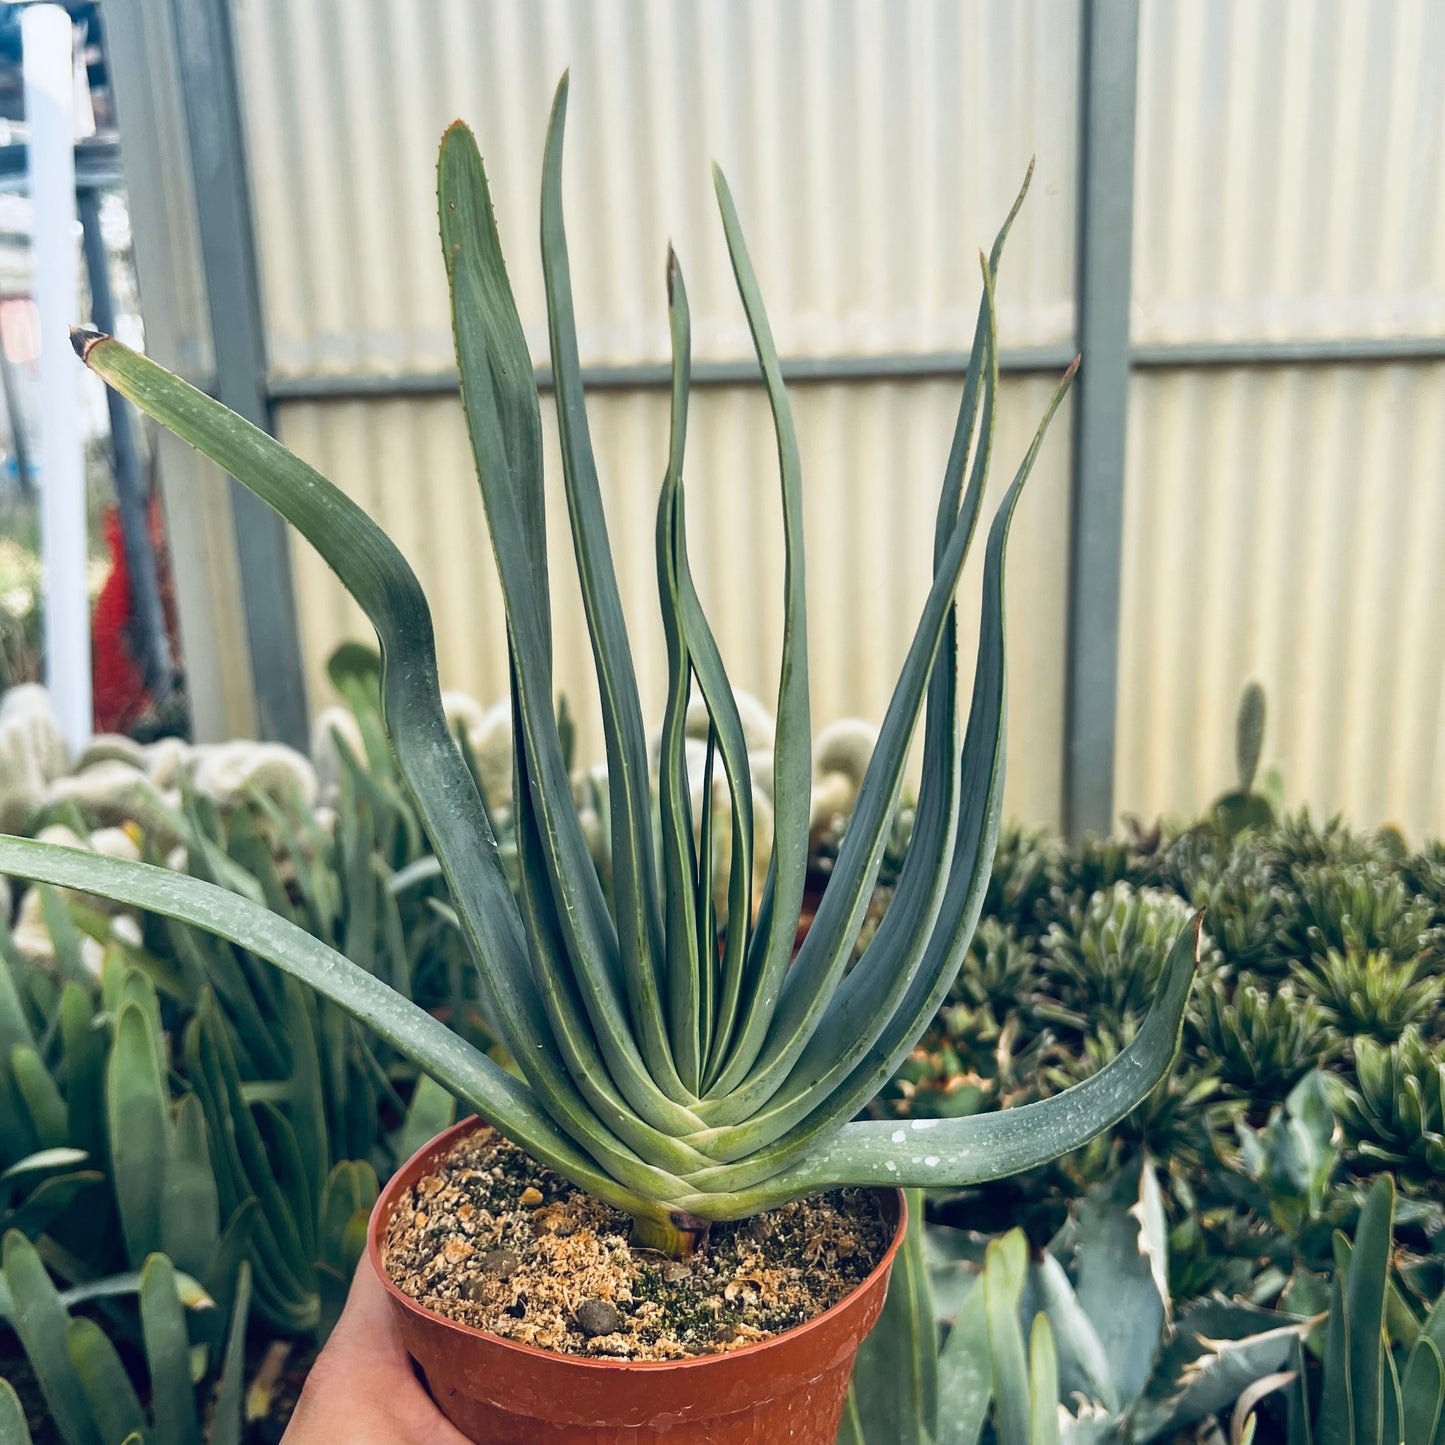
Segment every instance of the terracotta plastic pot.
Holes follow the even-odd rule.
[[[891,1266],[906,1224],[904,1197],[898,1190],[877,1191],[894,1235],[884,1257],[857,1289],[813,1321],[764,1342],[727,1353],[674,1362],[631,1362],[578,1357],[533,1348],[457,1323],[422,1307],[392,1284],[382,1264],[382,1247],[390,1219],[404,1191],[436,1168],[458,1140],[482,1125],[472,1117],[435,1138],[398,1171],[379,1196],[368,1230],[368,1255],[391,1300],[403,1340],[443,1414],[476,1445],[639,1445],[643,1442],[694,1445],[834,1445],[857,1348],[876,1321],[885,1299]]]

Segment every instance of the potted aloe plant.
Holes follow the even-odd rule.
[[[349,960],[249,899],[160,868],[3,837],[0,870],[147,908],[231,939],[339,1002],[479,1115],[428,1146],[385,1189],[371,1224],[370,1252],[440,1409],[476,1441],[834,1440],[855,1348],[878,1314],[905,1218],[900,1186],[959,1186],[1029,1169],[1081,1145],[1143,1101],[1171,1065],[1195,960],[1197,924],[1176,943],[1151,1014],[1128,1049],[1095,1076],[1051,1100],[977,1117],[909,1124],[851,1122],[908,1054],[943,1000],[962,960],[983,900],[997,833],[1004,771],[1004,553],[1014,506],[1075,367],[1065,376],[988,532],[977,668],[964,732],[956,666],[955,588],[980,513],[994,430],[999,371],[992,289],[1008,221],[982,266],[983,298],[933,539],[931,587],[825,893],[795,959],[809,828],[810,725],[799,451],[776,352],[728,186],[715,176],[724,230],[772,408],[779,452],[786,546],[785,621],[773,786],[775,844],[761,897],[752,898],[753,790],[739,712],[688,566],[683,474],[689,387],[689,306],[676,257],[666,266],[673,352],[671,444],[657,512],[656,559],[670,670],[655,810],[641,710],[588,431],[560,204],[565,77],[555,103],[544,157],[541,244],[569,520],[603,709],[613,877],[608,901],[579,827],[554,713],[540,412],[530,358],[502,259],[483,165],[470,131],[456,123],[440,145],[439,208],[463,400],[504,597],[511,663],[519,896],[508,887],[485,806],[443,717],[429,606],[402,554],[351,499],[266,434],[110,337],[77,332],[80,357],[118,392],[207,455],[287,518],[323,555],[374,623],[382,647],[384,717],[399,769],[415,796],[475,960],[485,1013],[516,1066],[507,1070]],[[448,1317],[397,1286],[387,1260],[398,1218],[425,1233],[429,1201],[459,1150],[482,1182],[519,1170],[630,1219],[633,1252],[644,1261],[705,1260],[721,1232],[833,1189],[883,1231],[856,1289],[799,1327],[688,1358],[646,1363],[533,1347]],[[711,891],[713,829],[692,818],[683,723],[694,688],[708,711],[707,774],[720,767],[731,814],[727,924],[720,924]],[[923,757],[916,826],[892,905],[860,959],[848,966],[885,847],[912,737],[922,723]],[[476,1269],[475,1249],[442,1239],[430,1276],[444,1295],[453,1253],[459,1277]],[[557,1221],[557,1205],[529,1184],[515,1204]],[[511,1163],[490,1169],[482,1119],[505,1141]]]

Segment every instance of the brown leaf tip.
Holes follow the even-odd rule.
[[[90,352],[95,345],[108,338],[101,332],[93,328],[81,327],[71,327],[69,333],[71,345],[76,354],[83,362],[88,360]]]

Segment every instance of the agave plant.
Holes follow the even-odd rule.
[[[1337,1267],[1331,1290],[1324,1345],[1322,1381],[1317,1405],[1311,1405],[1303,1344],[1295,1343],[1291,1369],[1269,1377],[1241,1399],[1236,1411],[1236,1438],[1252,1439],[1256,1421],[1250,1412],[1273,1390],[1288,1390],[1288,1438],[1292,1441],[1352,1441],[1359,1445],[1445,1445],[1445,1294],[1435,1301],[1422,1321],[1398,1299],[1390,1278],[1396,1191],[1388,1175],[1373,1183],[1364,1200],[1352,1247],[1340,1233],[1335,1241]]]
[[[607,759],[613,901],[603,892],[577,815],[553,707],[553,660],[543,498],[542,429],[531,361],[500,249],[484,167],[472,134],[458,122],[442,139],[438,203],[464,406],[506,607],[514,723],[514,817],[520,849],[520,901],[510,891],[486,811],[442,712],[431,617],[418,581],[396,547],[346,495],[270,437],[117,341],[91,332],[75,337],[82,360],[122,395],[211,458],[294,524],[335,570],[376,627],[383,655],[382,708],[391,746],[439,861],[476,962],[484,1011],[522,1076],[507,1072],[377,978],[260,904],[188,877],[17,839],[0,839],[0,869],[147,907],[229,938],[336,1000],[545,1165],[633,1217],[640,1242],[682,1253],[716,1220],[743,1217],[826,1185],[962,1184],[1013,1173],[1077,1147],[1146,1098],[1172,1061],[1194,964],[1195,932],[1182,931],[1159,981],[1153,1014],[1115,1062],[1069,1093],[1025,1108],[910,1128],[852,1120],[907,1055],[947,994],[981,908],[998,826],[1004,767],[1004,553],[1016,502],[1075,369],[1066,373],[994,519],[987,541],[977,670],[961,749],[954,593],[982,505],[999,390],[993,290],[1006,224],[983,268],[983,299],[937,515],[930,589],[822,902],[795,962],[792,957],[805,881],[811,759],[800,456],[779,361],[730,191],[714,176],[727,244],[771,404],[780,460],[785,541],[784,630],[773,774],[775,848],[755,915],[751,902],[753,826],[748,755],[733,692],[694,584],[687,551],[683,467],[689,391],[689,310],[680,265],[668,255],[667,288],[673,345],[671,445],[657,510],[656,559],[670,673],[660,755],[660,829],[653,835],[647,741],[587,424],[561,203],[565,78],[553,109],[544,156],[541,240],[566,501],[601,699]],[[705,769],[724,773],[732,812],[728,926],[721,936],[711,900],[710,828],[695,846],[685,745],[686,713],[695,684],[710,717]],[[901,790],[909,745],[923,718],[920,808],[892,907],[861,959],[848,968]]]
[[[987,1242],[979,1270],[963,1254],[978,1254],[978,1244],[952,1230],[922,1230],[922,1197],[910,1197],[908,1236],[899,1252],[879,1326],[860,1348],[838,1445],[975,1445],[990,1437],[1002,1445],[1049,1441],[1080,1445],[1184,1438],[1183,1430],[1227,1409],[1254,1382],[1284,1365],[1303,1327],[1289,1318],[1223,1299],[1199,1301],[1175,1315],[1168,1289],[1168,1248],[1160,1193],[1149,1164],[1138,1161],[1089,1193],[1047,1248],[1033,1248],[1020,1227]],[[948,1329],[940,1350],[939,1324]]]

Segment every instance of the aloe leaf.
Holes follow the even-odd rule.
[[[686,766],[686,715],[691,689],[692,667],[683,620],[677,546],[681,479],[686,437],[690,365],[690,313],[680,265],[669,247],[667,274],[672,361],[671,368],[669,457],[659,497],[655,535],[657,583],[668,662],[668,683],[657,768],[669,1028],[674,1056],[682,1081],[695,1088],[703,1072],[698,1026],[701,961],[697,928],[698,870]]]
[[[567,1114],[558,1115],[558,1105],[567,1110],[578,1094],[592,1112],[590,1117],[607,1119],[617,1140],[625,1147],[612,1149],[610,1141],[588,1117],[580,1117],[576,1131],[580,1142],[619,1179],[631,1183],[639,1160],[664,1171],[693,1169],[704,1165],[706,1159],[669,1132],[662,1132],[632,1110],[631,1099],[623,1096],[604,1066],[565,961],[566,950],[555,915],[547,905],[547,882],[535,815],[527,796],[527,754],[518,746],[515,760],[516,798],[515,810],[523,915],[542,996],[566,1073],[548,1097],[549,1108],[566,1128]],[[686,1133],[691,1116],[667,1100],[665,1108],[678,1111],[675,1133]]]
[[[1304,1345],[1301,1339],[1296,1338],[1291,1345],[1291,1366],[1295,1379],[1289,1393],[1288,1402],[1286,1445],[1313,1445],[1314,1436],[1311,1423]]]
[[[1106,1185],[1089,1193],[1078,1210],[1078,1302],[1095,1328],[1119,1392],[1113,1408],[1130,1408],[1144,1391],[1158,1353],[1168,1314],[1166,1223],[1158,1184],[1151,1167],[1140,1158]]]
[[[1030,1445],[1059,1445],[1059,1390],[1057,1362],[1051,1327],[1047,1315],[1039,1314],[1034,1319],[1030,1334],[1029,1365],[1029,1393]]]
[[[106,1176],[98,1170],[79,1170],[74,1172],[46,1179],[36,1186],[8,1218],[7,1224],[34,1239],[39,1239],[47,1230],[52,1221],[60,1217],[78,1197],[93,1187],[104,1184]]]
[[[698,867],[699,888],[698,907],[699,1004],[695,1052],[700,1058],[704,1050],[704,1041],[711,1038],[715,1005],[718,943],[718,924],[713,882],[715,868],[714,849],[714,787],[717,740],[716,728],[709,721],[702,780],[702,795],[699,824],[701,842]]]
[[[418,581],[396,547],[351,500],[275,440],[186,383],[111,338],[78,332],[84,361],[121,395],[205,454],[288,519],[329,563],[375,625],[383,652],[382,688],[387,726],[399,764],[421,812],[478,965],[485,1010],[525,1073],[534,1050],[520,1045],[545,1039],[545,1024],[532,986],[518,914],[477,789],[451,738],[441,706],[431,617]]]
[[[547,590],[539,412],[529,357],[498,242],[484,167],[470,131],[455,123],[443,138],[438,168],[441,231],[449,278],[462,397],[506,609],[517,726],[514,743],[526,762],[542,862],[575,984],[610,1074],[639,1116],[663,1127],[668,1103],[675,1104],[687,1095],[674,1072],[650,1073],[640,1052],[622,994],[618,938],[572,801],[552,705],[550,610]],[[524,1070],[530,1059],[513,1047]]]
[[[962,759],[958,832],[941,907],[931,886],[904,900],[902,945],[889,933],[880,952],[871,947],[840,988],[791,1075],[770,1105],[728,1132],[693,1141],[720,1159],[749,1156],[746,1172],[726,1176],[739,1188],[796,1158],[863,1106],[899,1065],[940,1008],[966,949],[983,902],[1002,803],[1006,693],[1003,576],[1006,543],[1012,516],[1043,434],[1041,428],[992,524],[986,555],[978,663]],[[950,691],[943,692],[932,720],[935,750],[949,731]],[[699,1107],[712,1118],[713,1100]],[[930,926],[927,913],[937,909],[937,921]],[[915,946],[926,933],[921,959]],[[1054,398],[1058,405],[1067,377]]]
[[[456,1101],[448,1089],[424,1073],[419,1076],[401,1129],[394,1144],[398,1164],[407,1161],[426,1144],[454,1124],[456,1119]]]
[[[1423,1337],[1409,1356],[1400,1392],[1401,1418],[1403,1426],[1402,1439],[1409,1445],[1434,1445],[1445,1417],[1445,1370],[1440,1353],[1432,1340]]]
[[[66,1343],[70,1319],[33,1244],[12,1229],[4,1235],[3,1266],[11,1298],[10,1323],[17,1334],[51,1412],[52,1419],[66,1445],[108,1445],[98,1433],[86,1403],[82,1385]]]
[[[154,1254],[146,1261],[140,1281],[140,1316],[151,1387],[151,1407],[157,1445],[202,1445],[196,1415],[196,1402],[189,1369],[190,1342],[184,1312],[178,1300],[174,1267],[164,1254]]]
[[[979,1279],[965,1297],[938,1360],[938,1398],[937,1445],[977,1445],[982,1433],[993,1391],[985,1291]]]
[[[13,1388],[7,1380],[0,1378],[0,1445],[33,1445],[24,1410]]]
[[[1349,1321],[1348,1368],[1355,1432],[1372,1441],[1377,1438],[1383,1424],[1385,1383],[1382,1377],[1385,1295],[1388,1280],[1394,1198],[1393,1179],[1383,1174],[1367,1193],[1355,1234],[1355,1243],[1345,1287]]]
[[[733,1143],[721,1141],[730,1158],[742,1143],[759,1144],[799,1117],[801,1104],[824,1100],[817,1127],[854,1112],[892,1074],[937,1011],[968,945],[986,887],[1001,803],[1006,693],[1002,586],[1005,551],[1011,519],[1050,422],[1072,380],[1077,363],[1066,373],[992,524],[987,551],[979,651],[963,761],[957,842],[940,911],[934,887],[921,888],[870,965],[869,950],[848,980],[838,983],[867,899],[850,890],[870,891],[885,843],[883,830],[897,794],[915,717],[930,671],[953,660],[938,653],[952,641],[953,594],[969,530],[966,518],[958,520],[895,693],[830,885],[784,991],[762,1066],[730,1097],[700,1109],[714,1125],[745,1119]],[[930,710],[935,758],[950,726],[950,695],[934,693]],[[777,1069],[800,1058],[812,1042],[812,1055],[778,1090]],[[759,1106],[775,1090],[782,1095],[772,1113]],[[855,1065],[862,1073],[840,1089],[840,1082]],[[843,862],[856,835],[859,848]],[[843,1099],[855,1101],[845,1114]]]
[[[317,1047],[316,1002],[296,979],[287,976],[285,993],[291,1052],[289,1120],[303,1162],[308,1188],[313,1199],[319,1198],[322,1185],[332,1161],[332,1150],[327,1129],[326,1102]]]
[[[719,744],[730,796],[732,838],[729,883],[729,920],[714,1021],[708,1035],[703,1035],[703,1085],[710,1088],[724,1063],[737,1020],[752,924],[753,795],[750,766],[736,699],[694,583],[687,549],[685,504],[682,477],[690,369],[690,312],[681,267],[669,248],[668,268],[669,318],[672,346],[672,405],[669,462],[659,502],[657,541],[660,598],[669,656],[669,689],[659,764],[660,811],[665,845],[671,854],[666,899],[670,958],[669,988],[675,1049],[691,1038],[693,1016],[698,1012],[702,955],[698,951],[695,915],[699,878],[693,840],[689,785],[685,765],[685,734],[691,675],[695,674]]]
[[[106,1093],[112,1172],[128,1258],[135,1269],[162,1245],[162,1188],[166,1173],[171,1128],[165,1082],[157,1067],[151,1023],[142,1005],[133,1000],[125,1003],[117,1016],[114,1039],[106,1072]]]
[[[908,1222],[904,1240],[894,1260],[886,1299],[877,1326],[860,1346],[853,1378],[857,1409],[864,1439],[899,1445],[917,1445],[931,1438],[938,1416],[938,1366],[937,1329],[923,1243],[923,1195],[913,1190],[907,1200]]]
[[[860,1420],[855,1386],[850,1382],[837,1438],[836,1445],[868,1445]]]
[[[954,736],[941,731],[954,725],[951,704],[956,691],[953,600],[981,506],[993,428],[993,403],[998,384],[992,276],[984,263],[983,282],[989,383],[984,404],[983,432],[967,497],[957,515],[941,516],[935,543],[935,577],[867,768],[826,892],[783,988],[779,1007],[759,1060],[727,1105],[727,1116],[752,1114],[777,1088],[814,1033],[842,977],[863,921],[882,859],[926,689],[931,697],[933,769],[947,768],[946,780],[931,773],[924,779],[930,789],[952,789]],[[937,910],[941,890],[929,889],[926,878],[921,898],[910,899],[904,947],[911,956],[906,963],[890,957],[878,970],[897,980],[893,1004],[912,975]],[[1043,420],[1009,499],[1015,498],[1071,378],[1066,377]],[[929,841],[935,868],[943,874],[953,847],[951,797],[942,837]],[[880,1032],[893,1010],[876,1005],[862,1016],[875,1019]],[[946,475],[941,506],[956,492],[955,478]],[[866,1053],[872,1039],[863,1040],[853,1059]]]
[[[766,1036],[792,956],[806,878],[807,839],[811,804],[811,717],[807,662],[807,625],[800,458],[795,429],[777,351],[731,193],[722,172],[714,166],[715,188],[736,283],[744,306],[771,406],[778,447],[785,539],[784,621],[774,760],[774,845],[765,892],[768,900],[750,951],[758,955],[748,965],[756,980],[739,1021],[738,1032],[710,1095],[729,1094],[751,1069]]]
[[[0,835],[0,871],[19,877],[42,877],[59,884],[105,895],[129,906],[148,909],[220,935],[288,972],[368,1025],[377,1035],[427,1071],[451,1081],[459,1096],[536,1158],[608,1202],[635,1214],[657,1214],[657,1206],[613,1181],[571,1142],[537,1103],[532,1091],[423,1010],[303,931],[227,890],[158,867]]]
[[[102,1159],[106,1153],[105,1097],[106,1034],[97,1017],[92,997],[82,986],[69,982],[62,992],[60,1004],[60,1029],[65,1060],[66,1078],[67,1137],[70,1143],[80,1146],[93,1158]]]
[[[1022,1230],[1016,1229],[989,1243],[982,1281],[993,1373],[996,1427],[999,1445],[1028,1445],[1030,1438],[1031,1397],[1025,1346],[1019,1323],[1019,1306],[1027,1268],[1028,1246]]]
[[[186,1070],[206,1110],[211,1146],[225,1205],[233,1207],[254,1194],[261,1206],[252,1258],[259,1302],[272,1325],[287,1331],[313,1328],[319,1304],[313,1270],[314,1254],[304,1236],[301,1216],[306,1214],[293,1140],[285,1140],[273,1125],[262,1132],[263,1109],[254,1115],[243,1095],[227,1033],[218,1018],[214,999],[206,993],[185,1034]]]
[[[998,390],[996,318],[992,294],[1006,240],[1026,196],[1035,166],[1031,160],[1018,194],[995,239],[986,267],[986,283],[980,301],[961,401],[941,489],[935,534],[935,568],[939,564],[945,541],[960,510],[962,482],[972,444],[981,387],[987,387],[983,409],[986,430],[981,436],[970,478],[968,495],[962,503],[962,511],[976,518],[980,510],[992,439],[993,400]]]
[[[144,1434],[146,1419],[137,1395],[115,1348],[97,1323],[81,1316],[70,1321],[67,1332],[67,1349],[101,1438],[108,1441],[127,1438],[133,1434]]]
[[[1114,1366],[1093,1323],[1085,1312],[1061,1263],[1052,1252],[1045,1251],[1041,1260],[1031,1263],[1028,1282],[1029,1305],[1048,1316],[1052,1330],[1061,1382],[1061,1399],[1072,1399],[1077,1395],[1101,1405],[1112,1414],[1120,1413],[1120,1394],[1114,1378]]]
[[[694,1212],[716,1219],[740,1217],[815,1189],[841,1185],[952,1187],[984,1182],[1034,1168],[1081,1147],[1141,1104],[1167,1073],[1176,1053],[1196,961],[1201,918],[1198,914],[1170,951],[1152,1007],[1132,1042],[1097,1074],[1049,1099],[1001,1111],[952,1119],[851,1123],[823,1139],[798,1162],[752,1186],[715,1194],[701,1188],[728,1178],[727,1169],[748,1169],[752,1160],[688,1178],[700,1194],[678,1202]]]
[[[729,918],[722,968],[721,990],[714,1022],[704,1037],[710,1037],[707,1085],[722,1067],[738,1021],[751,929],[754,816],[751,773],[745,736],[735,696],[729,683],[718,647],[698,596],[689,560],[683,490],[680,483],[676,505],[674,542],[679,602],[689,655],[708,712],[710,731],[715,735],[730,793],[731,843],[728,904]],[[699,868],[699,897],[712,898],[711,871]]]
[[[0,1188],[33,1184],[37,1177],[52,1174],[59,1170],[69,1169],[84,1163],[90,1157],[85,1150],[63,1146],[38,1151],[17,1161],[0,1173]]]
[[[1338,1269],[1331,1285],[1331,1303],[1326,1334],[1318,1424],[1319,1445],[1356,1445],[1356,1422],[1352,1378],[1352,1358],[1354,1337],[1349,1316],[1349,1296]]]
[[[67,1110],[57,1085],[36,1050],[28,1045],[19,1045],[11,1053],[9,1067],[39,1148],[63,1147],[67,1141]]]
[[[210,1445],[242,1445],[244,1422],[243,1408],[244,1397],[245,1336],[251,1296],[251,1274],[249,1264],[242,1263],[238,1277],[235,1299],[223,1357],[221,1375],[215,1397],[215,1406],[210,1427]]]
[[[578,570],[599,689],[607,763],[618,941],[638,1043],[656,1078],[672,1070],[672,1052],[665,1025],[658,972],[661,952],[647,746],[637,685],[602,503],[586,414],[562,206],[562,163],[568,84],[565,74],[556,93],[544,154],[541,235],[554,383],[565,487]]]
[[[205,1286],[215,1298],[216,1311],[201,1318],[201,1330],[208,1348],[218,1353],[234,1306],[240,1271],[251,1250],[260,1213],[259,1202],[249,1197],[232,1214],[214,1247],[201,1277]]]

